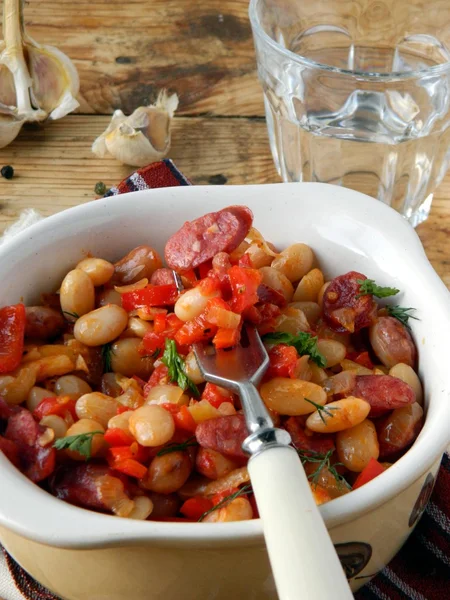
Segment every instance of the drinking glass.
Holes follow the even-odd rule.
[[[450,163],[450,0],[250,0],[250,18],[254,37],[259,76],[262,83],[270,145],[276,167],[284,182],[308,181],[333,183],[361,191],[391,206],[403,215],[415,226],[426,219],[430,210],[433,192],[442,180]]]

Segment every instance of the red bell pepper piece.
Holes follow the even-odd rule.
[[[248,253],[244,253],[240,258],[238,262],[238,266],[244,268],[253,268],[253,266],[250,255]]]
[[[211,499],[214,506],[216,506],[225,499],[234,494],[238,491],[238,488],[234,487],[235,488],[230,488],[221,492],[214,494]]]
[[[372,457],[369,462],[365,468],[360,473],[355,481],[353,485],[354,490],[358,488],[367,483],[379,475],[384,472],[385,468],[376,460]]]
[[[113,447],[117,447],[130,446],[135,440],[131,433],[117,427],[115,428],[111,428],[106,431],[104,435],[104,439],[109,445]]]
[[[20,468],[20,451],[19,447],[15,442],[1,436],[0,437],[0,451],[4,453],[7,458],[9,459],[12,464],[18,468]]]
[[[188,346],[196,342],[201,342],[209,340],[216,334],[218,327],[207,322],[206,317],[206,312],[203,312],[197,317],[190,321],[185,322],[183,326],[176,332],[174,338],[177,343],[182,346]]]
[[[355,352],[347,353],[346,358],[363,366],[369,369],[373,369],[374,365],[370,358],[369,352],[366,351],[362,352]]]
[[[127,312],[143,306],[158,306],[173,305],[178,297],[178,291],[175,284],[173,284],[156,286],[150,285],[143,289],[121,294],[122,306]]]
[[[76,401],[66,396],[62,397],[49,397],[45,398],[41,401],[33,412],[33,416],[39,421],[45,416],[50,415],[56,415],[64,417],[68,411],[71,413],[72,417],[77,418],[75,408]]]
[[[277,344],[268,352],[270,363],[266,376],[268,380],[275,377],[286,377],[295,378],[295,371],[298,358],[298,353],[294,347],[283,344]]]
[[[148,381],[145,385],[143,392],[145,398],[152,388],[163,383],[165,384],[168,383],[168,368],[162,364],[157,367],[154,370]]]
[[[180,509],[180,513],[190,519],[198,521],[203,514],[209,510],[213,508],[213,504],[210,499],[199,496],[195,496],[186,500]]]
[[[197,283],[197,277],[193,268],[192,270],[187,271],[182,274],[182,277],[188,281],[189,282],[191,286],[195,286]]]
[[[25,306],[21,304],[3,307],[0,311],[0,373],[7,373],[12,371],[18,367],[21,361],[24,347],[24,340],[26,320]]]
[[[239,328],[231,329],[219,328],[216,334],[213,339],[213,343],[216,349],[222,349],[231,348],[239,344],[240,339],[241,335],[241,327],[237,327]]]
[[[197,425],[194,419],[186,406],[181,406],[178,412],[174,415],[174,419],[176,428],[184,430],[190,432],[195,433]]]
[[[135,460],[130,458],[126,458],[126,459],[115,461],[111,468],[132,477],[139,479],[144,478],[147,473],[147,467],[146,467]]]
[[[202,394],[201,399],[209,402],[213,407],[218,408],[222,403],[227,402],[234,404],[234,396],[232,392],[219,387],[211,383],[207,383]]]
[[[198,268],[199,278],[203,279],[207,277],[209,272],[212,268],[212,258],[204,263],[200,264]]]
[[[262,280],[262,276],[258,270],[247,268],[242,268],[238,266],[232,266],[228,271],[232,293],[232,297],[230,305],[234,312],[241,313],[246,309],[258,302],[258,297],[257,290]]]
[[[166,315],[161,313],[162,314],[156,314],[153,321],[154,325],[154,330],[153,330],[155,334],[159,334],[165,331],[166,329]]]

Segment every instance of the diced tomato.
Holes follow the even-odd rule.
[[[168,383],[168,369],[165,365],[161,364],[156,367],[153,372],[148,381],[145,385],[143,391],[144,397],[146,397],[151,389],[155,386]]]
[[[155,286],[150,285],[143,289],[121,294],[122,306],[126,311],[130,311],[142,306],[157,306],[174,305],[179,293],[175,284]]]
[[[266,376],[268,380],[275,377],[286,377],[295,378],[295,371],[298,358],[298,353],[294,347],[283,344],[277,344],[268,352],[270,363]]]
[[[184,430],[190,432],[195,433],[197,425],[194,419],[189,411],[187,406],[181,406],[178,412],[174,415],[174,419],[176,428]]]
[[[180,509],[180,513],[189,518],[198,521],[202,515],[213,507],[213,503],[210,499],[199,496],[195,496],[186,500]]]
[[[118,471],[127,475],[135,478],[140,479],[144,478],[147,473],[147,467],[146,467],[135,460],[130,458],[126,458],[126,459],[115,462],[112,468]]]
[[[246,309],[258,302],[258,297],[257,290],[263,278],[257,269],[243,268],[236,266],[232,266],[228,271],[232,292],[232,297],[230,305],[234,312],[241,313]]]
[[[365,468],[361,471],[353,485],[353,489],[356,489],[367,483],[385,471],[384,467],[377,461],[372,457],[369,462]]]
[[[241,316],[238,314],[231,311],[229,304],[220,298],[214,298],[208,301],[206,309],[206,319],[210,324],[216,325],[220,328],[233,329],[239,327],[241,320]]]
[[[115,447],[129,446],[135,441],[133,436],[128,432],[117,427],[115,428],[111,428],[106,431],[104,435],[104,439],[110,446]]]
[[[75,410],[75,400],[74,400],[67,396],[61,397],[49,397],[45,398],[41,401],[33,412],[33,416],[39,421],[45,416],[50,415],[56,415],[64,417],[68,411],[71,413],[72,417],[77,418]]]
[[[212,259],[211,259],[203,263],[198,267],[199,277],[202,280],[207,277],[209,272],[212,268]]]
[[[190,321],[185,322],[183,326],[176,332],[174,338],[177,343],[182,346],[188,346],[194,343],[206,341],[214,337],[217,331],[218,327],[207,322],[204,312],[194,319]]]
[[[250,255],[248,253],[244,253],[240,258],[238,264],[239,267],[246,268],[252,268],[253,266]]]
[[[21,361],[24,347],[24,340],[26,319],[25,308],[24,304],[19,304],[3,307],[0,311],[0,373],[7,373],[12,371],[18,367]]]
[[[346,359],[351,360],[369,369],[373,369],[374,365],[371,360],[368,351],[362,352],[351,352],[346,354]]]
[[[220,388],[214,384],[210,383],[207,383],[202,394],[201,399],[209,402],[213,407],[218,408],[222,403],[226,402],[234,404],[234,396],[232,392],[223,388]]]
[[[145,335],[142,341],[142,350],[139,351],[143,355],[155,355],[157,350],[159,352],[158,356],[162,354],[164,350],[166,337],[171,337],[161,333],[156,333],[153,331],[148,331]]]
[[[195,286],[197,282],[197,278],[194,269],[190,269],[192,270],[187,271],[182,274],[182,277],[188,281],[191,286]]]
[[[231,348],[239,344],[240,339],[241,335],[241,327],[232,329],[219,328],[216,334],[213,339],[213,343],[216,349],[224,349]]]
[[[165,331],[166,327],[166,315],[164,314],[156,314],[154,320],[154,332],[155,334],[159,334]]]

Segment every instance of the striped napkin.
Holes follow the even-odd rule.
[[[355,600],[444,600],[450,597],[450,455],[445,453],[432,496],[424,513],[416,528],[407,542],[393,560],[355,595]],[[61,600],[32,579],[0,546],[0,600]],[[169,159],[146,167],[135,172],[117,186],[110,189],[105,196],[110,196],[147,189],[191,184]],[[24,219],[21,229],[40,218],[30,214]],[[19,232],[17,227],[9,230],[9,235]]]

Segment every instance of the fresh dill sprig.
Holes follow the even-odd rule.
[[[199,446],[195,436],[192,436],[185,441],[179,444],[171,444],[160,450],[157,454],[157,456],[162,456],[172,452],[181,451],[185,451],[188,447],[192,447]]]
[[[247,495],[251,492],[252,488],[250,484],[247,484],[232,494],[229,495],[224,498],[216,505],[202,514],[198,521],[200,522],[208,515],[216,510],[220,509],[227,505],[240,496]]]
[[[304,400],[311,404],[316,408],[323,423],[326,424],[326,422],[324,418],[322,413],[324,413],[330,417],[334,417],[334,416],[331,411],[341,409],[338,407],[324,406],[317,403],[305,397]]]
[[[389,315],[395,318],[399,321],[406,327],[410,330],[410,326],[408,320],[411,318],[416,320],[420,320],[409,312],[417,310],[414,308],[410,308],[402,307],[398,305],[393,306],[386,306],[386,310]]]

